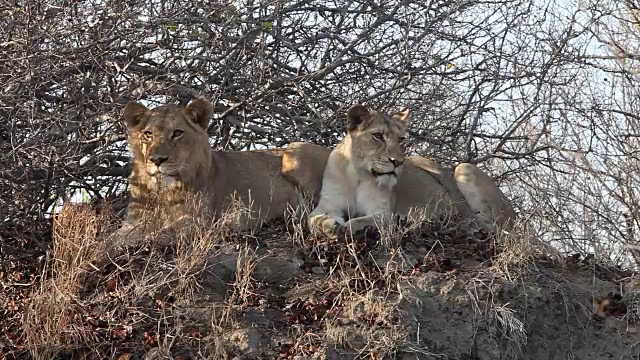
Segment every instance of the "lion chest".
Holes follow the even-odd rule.
[[[391,212],[392,195],[389,188],[381,187],[374,181],[359,182],[355,188],[354,200],[357,216],[371,215],[377,213],[387,213]]]

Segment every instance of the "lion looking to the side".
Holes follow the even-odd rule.
[[[308,221],[310,228],[315,228],[327,233],[339,232],[347,228],[356,231],[376,222],[376,220],[392,213],[395,207],[395,188],[402,171],[404,160],[402,146],[406,133],[409,111],[407,110],[388,116],[360,105],[354,105],[347,112],[347,134],[336,148],[331,152],[323,175],[322,186],[318,205],[309,215]],[[351,220],[345,221],[347,216]]]
[[[439,213],[454,217],[460,217],[475,221],[477,225],[489,231],[495,231],[512,223],[516,216],[511,204],[487,174],[474,165],[466,163],[459,164],[453,172],[447,171],[437,163],[421,156],[406,156],[397,177],[397,184],[391,194],[384,188],[379,188],[369,195],[376,196],[376,191],[383,201],[395,195],[393,212],[400,215],[406,215],[412,208],[424,209],[427,216]],[[333,235],[344,231],[349,225],[352,231],[358,230],[380,217],[358,219],[353,223],[345,223],[344,219],[347,209],[344,200],[350,198],[332,189],[344,187],[352,198],[357,194],[353,189],[353,180],[346,171],[339,169],[347,169],[345,162],[353,161],[365,163],[367,154],[355,148],[368,149],[361,143],[351,142],[351,147],[340,145],[334,150],[313,144],[297,142],[289,145],[284,154],[282,168],[283,175],[302,190],[313,196],[318,205],[309,221],[311,227]],[[334,209],[327,210],[326,204],[332,204],[332,200],[343,206],[342,213]],[[358,114],[376,114],[358,106]],[[368,132],[369,147],[375,143],[370,131]],[[399,140],[405,135],[403,130],[393,135]],[[371,180],[375,174],[360,172],[365,180],[368,175]],[[359,128],[351,129],[347,137],[353,137]],[[399,141],[395,141],[396,152],[402,151]],[[376,200],[363,199],[370,203]],[[381,119],[379,113],[376,118]]]
[[[185,107],[168,104],[150,109],[137,102],[131,102],[124,108],[124,120],[129,131],[128,142],[133,155],[133,165],[129,186],[130,196],[126,224],[132,224],[152,217],[156,208],[161,208],[167,222],[175,221],[185,214],[186,199],[196,193],[214,213],[223,211],[231,204],[233,195],[237,195],[244,204],[251,205],[251,215],[238,227],[246,228],[276,217],[282,217],[289,204],[295,205],[296,199],[295,187],[281,175],[282,149],[224,152],[213,151],[209,143],[207,128],[213,111],[211,102],[203,98],[198,98]]]

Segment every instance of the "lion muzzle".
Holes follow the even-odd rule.
[[[159,155],[154,154],[149,156],[149,161],[150,161],[158,167],[160,167],[162,163],[166,162],[169,158],[169,156]]]
[[[405,159],[399,158],[390,157],[389,156],[388,161],[393,167],[391,170],[387,171],[383,171],[373,168],[370,169],[371,174],[375,177],[379,177],[387,175],[391,175],[395,177],[397,177],[398,176],[402,165]],[[388,162],[387,164],[384,165],[388,165]]]

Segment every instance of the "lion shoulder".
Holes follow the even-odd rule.
[[[318,203],[321,191],[324,172],[330,154],[332,150],[328,148],[315,144],[300,142],[294,142],[284,149],[282,158],[281,171],[283,177],[296,187],[300,191],[311,199],[314,205]]]

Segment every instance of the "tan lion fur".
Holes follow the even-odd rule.
[[[405,215],[412,209],[419,208],[425,210],[426,214],[441,213],[480,221],[479,225],[488,230],[495,230],[508,225],[516,216],[512,206],[508,200],[491,179],[475,165],[464,163],[457,166],[454,172],[446,171],[438,163],[420,156],[405,157],[395,190],[395,205],[392,210],[398,214]],[[333,168],[337,164],[329,162],[331,149],[308,143],[296,142],[289,145],[283,157],[282,172],[285,177],[302,190],[313,196],[316,203],[320,201],[326,169]],[[332,231],[328,228],[339,229],[339,224],[325,219],[323,231]],[[339,184],[345,180],[339,176],[339,171],[331,178]],[[315,220],[313,227],[322,228],[322,224]],[[337,169],[345,168],[343,163],[338,163]]]
[[[487,229],[496,225],[503,227],[510,224],[517,217],[510,201],[502,192],[491,178],[485,173],[473,164],[465,163],[461,163],[454,169],[454,177],[457,187],[463,195],[469,205],[470,208],[475,210],[476,217]]]
[[[205,201],[209,209],[216,213],[228,208],[235,192],[247,206],[252,201],[251,216],[242,220],[240,228],[252,227],[270,219],[283,216],[288,205],[295,205],[297,198],[294,186],[281,175],[282,149],[224,152],[211,150],[207,129],[212,113],[212,105],[209,100],[198,98],[185,107],[173,105],[164,105],[151,109],[133,101],[124,108],[124,119],[129,131],[128,142],[133,155],[133,168],[130,177],[130,201],[126,222],[130,224],[142,221],[156,213],[154,209],[161,208],[167,223],[176,220],[185,214],[186,200],[195,194]]]

